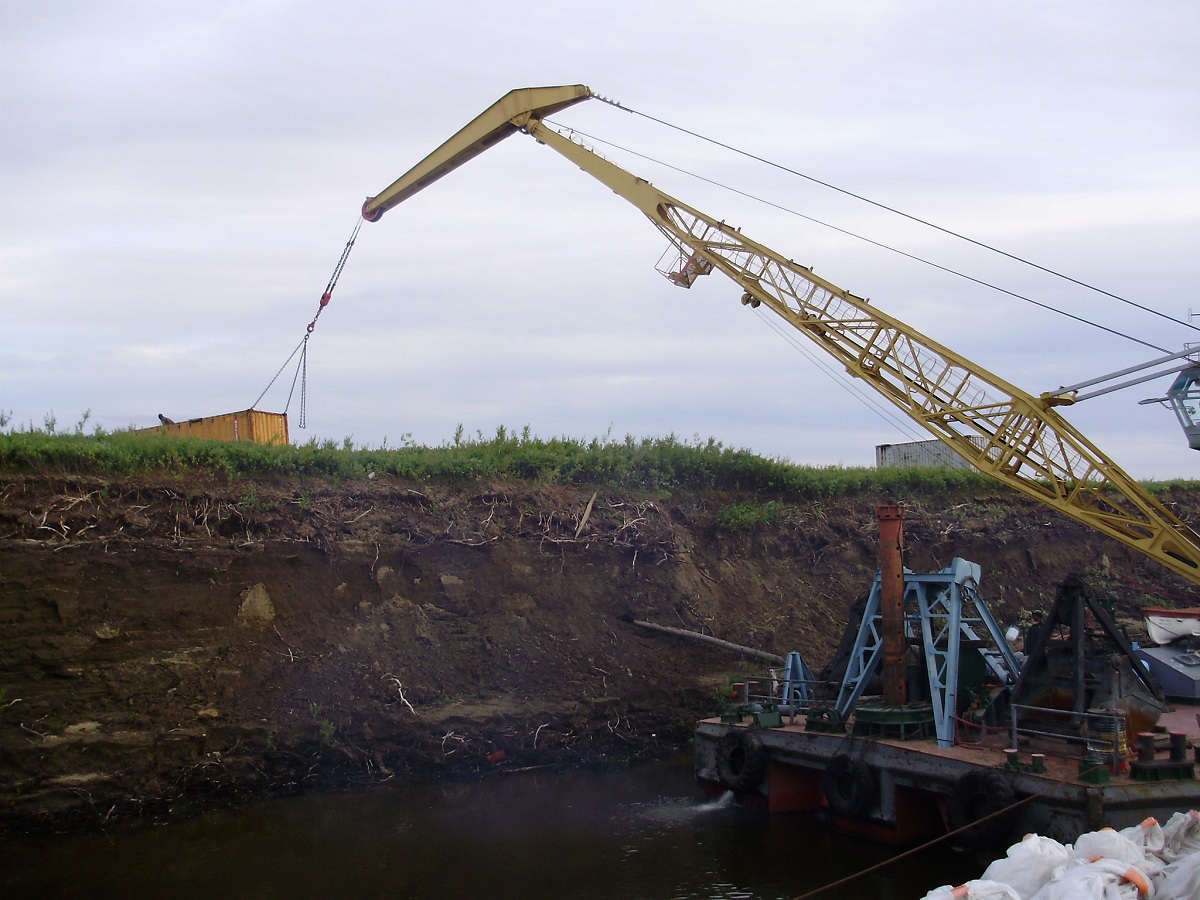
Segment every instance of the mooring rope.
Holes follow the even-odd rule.
[[[806,900],[819,895],[869,874],[873,873],[910,856],[936,845],[992,819],[1005,814],[1029,802],[1045,793],[1050,788],[1046,788],[980,818],[970,823],[908,850],[877,864],[798,896],[793,900]]]

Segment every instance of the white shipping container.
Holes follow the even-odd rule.
[[[882,444],[876,446],[876,468],[896,467],[901,468],[923,467],[932,468],[972,468],[971,464],[962,456],[939,439],[899,444]],[[987,444],[982,437],[971,437],[971,442],[982,448]]]

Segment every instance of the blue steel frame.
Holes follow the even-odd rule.
[[[957,709],[960,654],[964,637],[973,646],[978,646],[985,663],[1001,684],[1011,686],[1019,675],[1020,665],[979,593],[980,566],[957,557],[946,568],[937,573],[917,574],[905,569],[904,605],[906,639],[921,637],[939,748],[954,746]],[[882,652],[880,604],[881,580],[877,572],[835,707],[845,722],[859,700],[868,681],[878,669]],[[975,629],[981,625],[992,645],[986,646]]]

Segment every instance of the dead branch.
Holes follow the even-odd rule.
[[[593,507],[598,495],[598,491],[595,491],[588,502],[573,536],[578,539],[585,526],[592,511]]]
[[[499,536],[492,536],[494,537],[474,541],[463,539],[447,539],[446,543],[470,547],[474,547],[483,546],[495,542],[499,540]]]
[[[373,506],[351,519],[343,521],[343,524],[352,524],[358,521],[375,510]]]
[[[418,715],[415,709],[412,705],[406,698],[404,694],[401,681],[394,675],[388,674],[383,676],[383,680],[388,680],[393,683],[397,691],[401,703],[415,715]],[[448,734],[453,736],[453,731]]]

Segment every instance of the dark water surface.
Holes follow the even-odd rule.
[[[287,898],[647,898],[787,898],[799,896],[894,856],[887,848],[831,835],[808,816],[771,816],[710,799],[695,787],[688,760],[607,772],[518,772],[477,782],[413,787],[394,782],[346,793],[313,793],[159,826],[64,838],[15,839],[0,844],[0,898]],[[917,898],[936,885],[966,881],[982,871],[978,861],[935,846],[819,896],[823,898]]]

